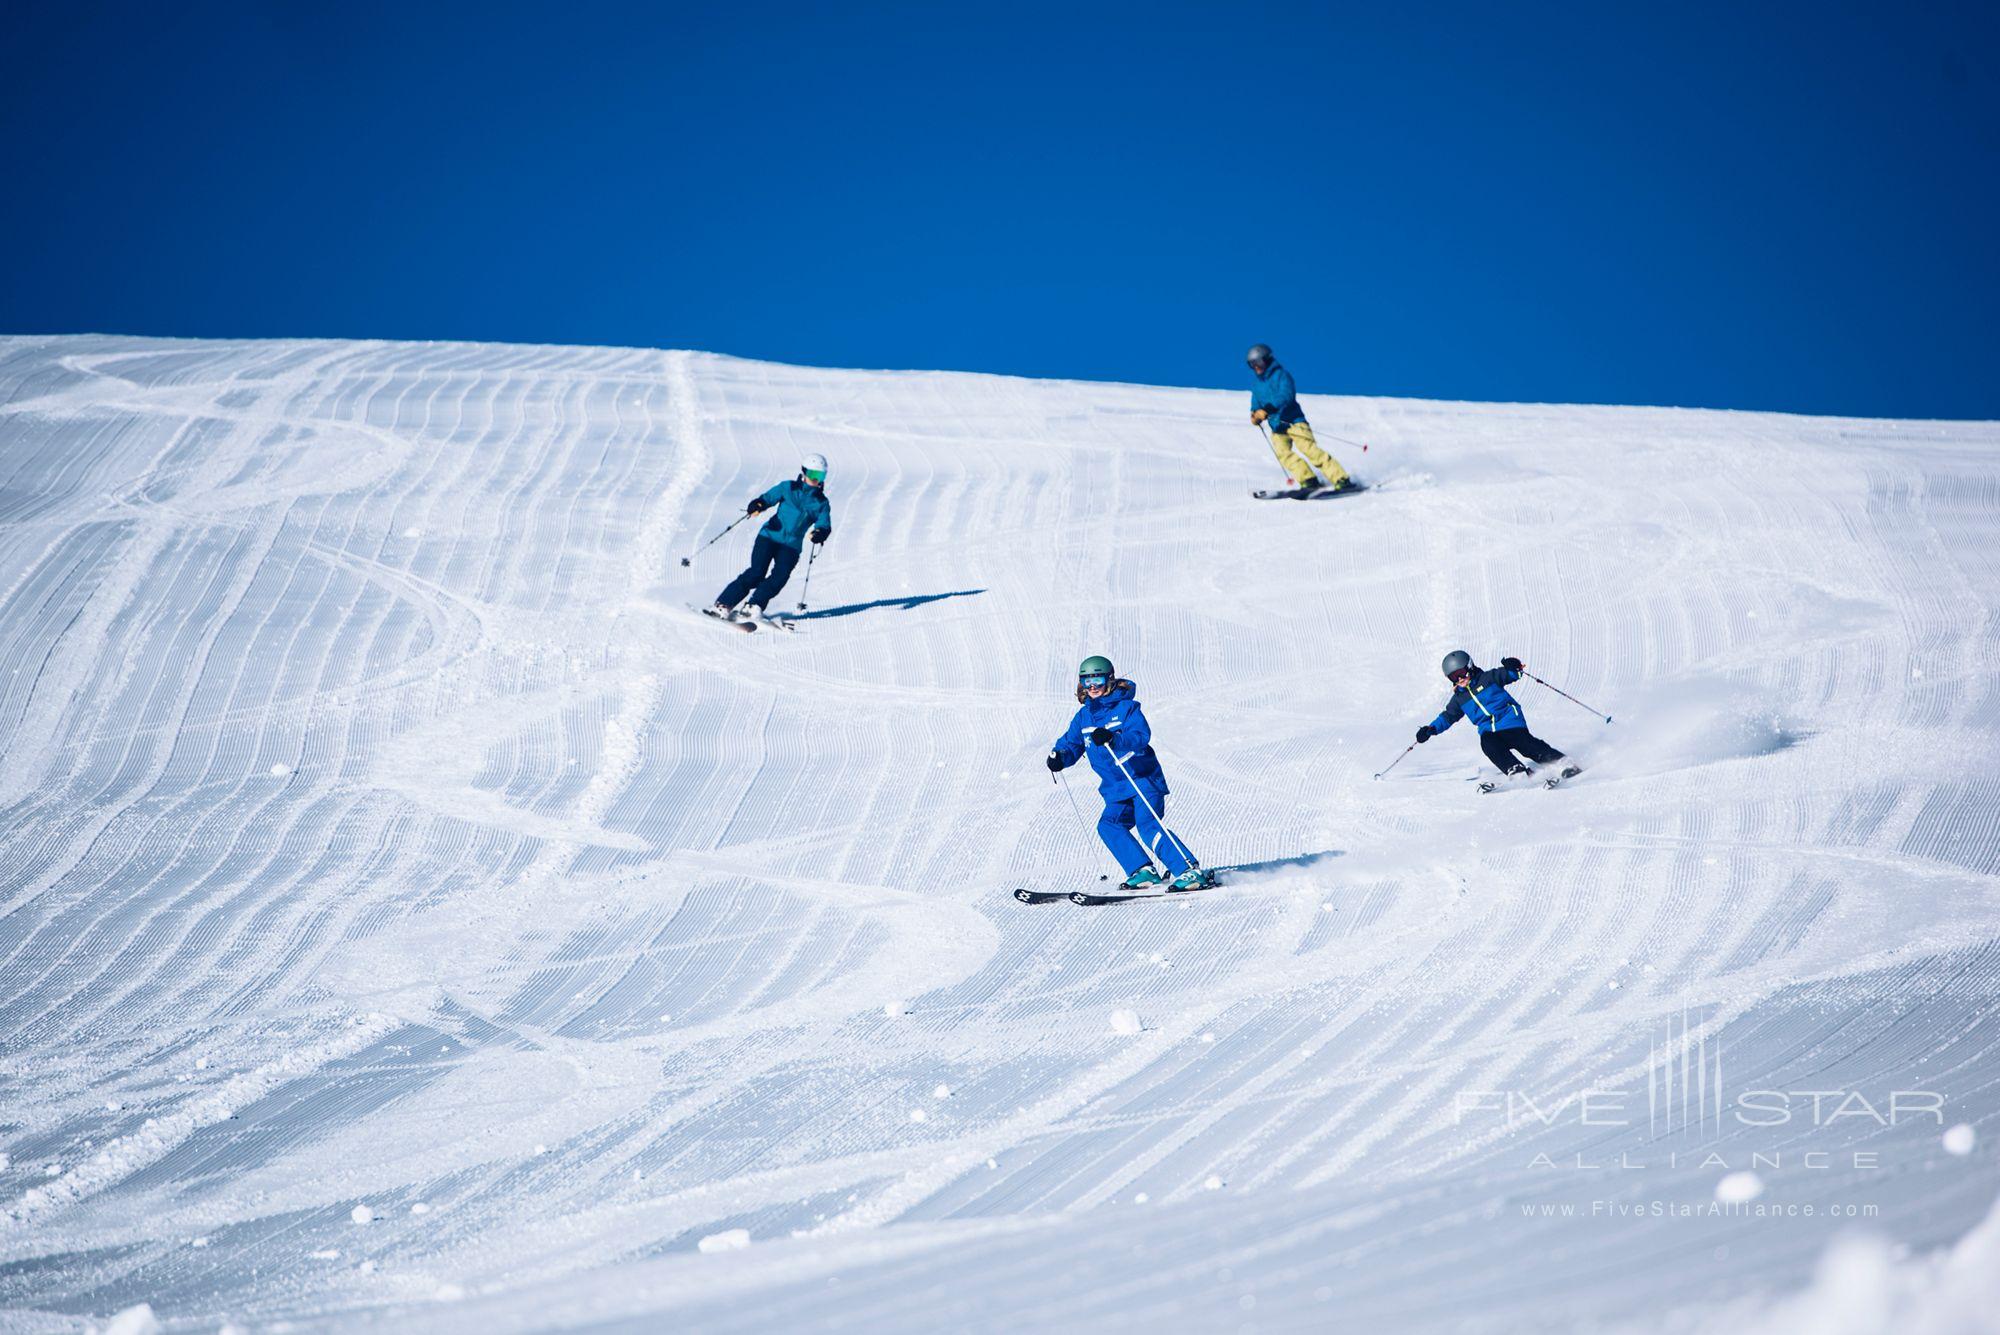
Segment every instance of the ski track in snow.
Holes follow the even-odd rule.
[[[145,1301],[172,1329],[248,1321],[481,1331],[573,1326],[706,1329],[1512,1329],[1767,1324],[1873,1301],[1910,1329],[1960,1311],[1992,1245],[2000,1096],[2000,676],[2000,427],[1667,410],[1312,398],[1307,407],[1374,494],[1329,506],[1248,500],[1277,471],[1242,430],[1242,394],[930,374],[811,371],[688,353],[482,345],[92,339],[0,339],[0,1314],[27,1329],[77,1329]],[[1139,683],[1174,787],[1170,820],[1229,884],[1165,904],[1021,907],[1010,888],[1093,885],[1106,860],[1040,762],[1068,715],[1073,663],[1105,650]],[[752,526],[678,565],[809,450],[829,455],[835,522],[798,635],[731,636],[682,613],[734,573]],[[1610,726],[1529,682],[1516,688],[1535,729],[1588,767],[1563,791],[1476,795],[1469,726],[1370,781],[1444,701],[1435,660],[1460,643],[1487,663],[1506,653],[1617,717]],[[1926,1118],[1746,1126],[1711,1107],[1710,1077],[1732,1089],[1939,1090],[1978,1142],[1961,1157]],[[1816,1207],[1814,1218],[1607,1219],[1591,1204],[1712,1201],[1711,1153],[1761,1174],[1764,1201]],[[1583,1124],[1577,1091],[1635,1090],[1629,1127]],[[1465,1099],[1520,1090],[1559,1115],[1513,1122]],[[1873,1244],[1826,1211],[1862,1203]]]

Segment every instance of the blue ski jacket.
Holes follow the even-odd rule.
[[[1146,788],[1149,800],[1169,792],[1164,773],[1150,744],[1150,729],[1136,697],[1136,690],[1132,682],[1120,679],[1104,697],[1086,700],[1050,751],[1066,769],[1086,754],[1099,780],[1099,793],[1107,802],[1130,801],[1136,790],[1112,760],[1113,752],[1135,780]],[[1091,745],[1087,740],[1090,733],[1101,726],[1113,734],[1111,747]]]
[[[1477,672],[1467,687],[1456,688],[1448,704],[1430,725],[1436,733],[1446,730],[1462,717],[1471,717],[1478,732],[1485,733],[1526,726],[1523,711],[1504,686],[1520,679],[1520,673],[1503,667]]]
[[[1262,408],[1268,410],[1273,430],[1281,430],[1285,427],[1305,420],[1305,415],[1297,400],[1294,379],[1281,364],[1274,361],[1258,379],[1251,392],[1252,409]]]
[[[763,525],[761,532],[782,544],[797,549],[801,549],[810,528],[817,527],[831,529],[830,503],[821,488],[796,478],[776,484],[761,495],[760,499],[775,508],[770,519]]]

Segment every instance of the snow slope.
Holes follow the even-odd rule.
[[[716,1330],[1823,1328],[1834,1318],[1945,1331],[1993,1319],[2000,993],[2000,426],[1311,397],[1313,420],[1375,492],[1326,504],[1251,502],[1279,477],[1232,392],[798,369],[682,353],[495,346],[17,338],[0,342],[0,1298],[9,1328],[68,1330],[144,1303],[171,1329],[274,1322],[491,1332],[566,1324]],[[1093,885],[1108,863],[1040,762],[1068,715],[1074,663],[1105,651],[1139,684],[1175,789],[1170,816],[1207,862],[1244,867],[1224,890],[1136,907],[1019,906],[1011,887]],[[732,635],[691,616],[742,560],[750,526],[678,565],[808,450],[829,455],[835,522],[798,635]],[[1451,731],[1373,781],[1445,699],[1437,658],[1462,644],[1487,663],[1512,652],[1617,722],[1522,683],[1530,723],[1590,767],[1571,788],[1477,796],[1470,728]]]

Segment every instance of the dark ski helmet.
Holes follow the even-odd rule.
[[[1260,374],[1272,364],[1274,357],[1272,349],[1267,345],[1259,343],[1251,347],[1246,355],[1246,362],[1252,370]]]
[[[1469,653],[1463,650],[1454,650],[1442,660],[1442,671],[1447,679],[1451,679],[1461,672],[1473,669],[1474,665]]]

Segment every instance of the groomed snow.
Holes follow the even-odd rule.
[[[0,339],[0,1319],[15,1329],[357,1327],[483,1332],[589,1325],[710,1331],[1980,1329],[1996,1309],[1994,1128],[2000,1093],[2000,427],[1648,409],[1480,405],[1308,396],[1321,435],[1374,493],[1305,505],[1247,498],[1280,479],[1236,392],[788,368],[694,354],[503,346]],[[1220,890],[1136,907],[1020,906],[1010,889],[1091,887],[1110,866],[1041,755],[1067,719],[1075,662],[1101,651],[1138,683],[1174,787],[1170,819],[1208,863],[1243,868]],[[741,563],[751,526],[697,549],[808,450],[829,455],[835,519],[797,634],[732,635],[691,615]],[[1372,781],[1445,699],[1436,660],[1460,645],[1488,664],[1508,652],[1617,721],[1522,683],[1530,724],[1589,768],[1570,787],[1477,795],[1478,752],[1461,726]]]

